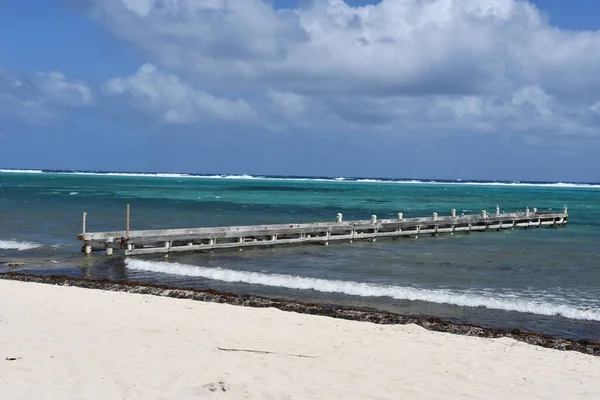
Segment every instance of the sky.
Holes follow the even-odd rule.
[[[51,0],[32,3],[19,0],[0,0],[0,168],[330,176],[600,182],[600,2],[596,0],[381,0]]]

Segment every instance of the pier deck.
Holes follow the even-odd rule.
[[[452,234],[460,232],[482,232],[490,230],[499,230],[536,227],[558,227],[567,223],[568,215],[566,206],[562,212],[550,213],[539,212],[535,209],[517,213],[501,213],[498,206],[494,214],[489,214],[485,211],[476,215],[456,215],[456,211],[452,210],[449,216],[439,216],[435,212],[431,217],[419,218],[403,218],[403,213],[398,213],[398,218],[378,220],[374,214],[369,220],[343,221],[342,214],[338,214],[336,222],[216,227],[181,229],[139,230],[129,230],[129,205],[127,211],[127,227],[125,231],[106,232],[86,232],[86,212],[83,216],[83,232],[78,236],[78,240],[83,241],[82,252],[89,254],[93,251],[104,251],[111,256],[114,250],[120,250],[126,255],[134,255],[188,251],[202,251],[209,250],[311,243],[327,244],[334,241],[374,240],[378,238],[418,237],[422,235]]]

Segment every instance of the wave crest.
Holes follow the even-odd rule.
[[[572,306],[545,302],[538,302],[527,299],[521,299],[513,297],[494,297],[493,293],[485,294],[453,291],[442,289],[436,290],[397,286],[388,286],[348,281],[330,280],[279,274],[269,274],[254,272],[202,267],[177,263],[146,261],[135,259],[126,259],[126,265],[129,269],[185,276],[197,277],[228,282],[236,282],[292,289],[311,290],[327,293],[339,293],[356,296],[367,297],[388,297],[401,300],[422,301],[466,307],[484,307],[490,309],[528,313],[551,316],[561,316],[572,319],[600,321],[600,309],[583,309]]]
[[[101,176],[124,177],[186,178],[205,179],[251,180],[311,182],[369,183],[384,184],[409,184],[432,185],[465,185],[488,186],[529,187],[577,188],[600,189],[600,183],[554,182],[531,182],[509,181],[470,181],[461,179],[449,180],[396,179],[390,178],[367,178],[333,177],[267,176],[243,174],[219,174],[215,175],[186,173],[159,173],[125,172],[83,171],[41,170],[0,169],[0,173],[38,173],[65,175]]]
[[[29,250],[41,247],[43,245],[29,242],[9,241],[0,240],[0,249],[13,250],[18,250],[20,251]]]
[[[0,173],[25,173],[40,174],[44,172],[41,170],[27,170],[9,169],[0,169]]]

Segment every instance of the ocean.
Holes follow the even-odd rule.
[[[409,179],[369,179],[334,177],[287,177],[51,171],[0,170],[0,266],[0,272],[14,271],[42,275],[67,275],[75,277],[162,284],[179,287],[217,290],[347,306],[372,308],[405,314],[431,316],[490,327],[538,332],[564,338],[600,340],[600,184],[588,183],[448,181]],[[493,212],[497,203],[503,212],[521,211],[528,207],[544,211],[569,209],[569,223],[565,227],[478,233],[371,242],[333,243],[329,246],[315,245],[177,254],[127,258],[97,254],[83,256],[76,237],[81,231],[81,212],[88,212],[88,232],[124,230],[126,206],[129,202],[132,212],[131,229],[143,229],[332,221],[340,211],[346,219],[393,218],[401,211],[405,217],[430,216],[434,211],[446,216],[454,207],[459,213]],[[20,267],[7,267],[7,261],[26,262]]]

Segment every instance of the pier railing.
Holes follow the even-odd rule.
[[[402,212],[394,219],[379,219],[373,214],[369,220],[344,221],[342,214],[337,214],[336,222],[324,222],[194,228],[182,229],[131,230],[129,221],[130,209],[127,205],[126,230],[109,232],[86,232],[87,213],[83,213],[83,229],[77,240],[83,241],[82,251],[89,255],[92,251],[104,250],[109,255],[113,255],[113,249],[122,250],[125,255],[160,253],[269,246],[289,244],[315,243],[328,244],[335,241],[374,240],[378,238],[418,237],[424,235],[453,234],[459,232],[481,232],[485,231],[535,227],[558,227],[567,223],[568,215],[566,206],[562,212],[539,212],[535,209],[514,213],[501,213],[498,205],[494,214],[488,214],[485,210],[476,215],[457,215],[456,210],[452,210],[449,216],[440,216],[434,212],[431,217],[404,218]]]

